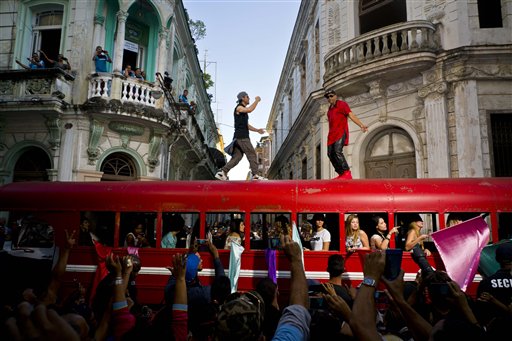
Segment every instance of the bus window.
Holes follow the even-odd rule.
[[[316,218],[323,219],[323,228],[328,231],[330,239],[329,250],[339,250],[339,213],[299,213],[298,218],[298,227],[301,238],[302,246],[310,250],[314,249],[311,244],[312,237],[314,240],[321,238],[315,235],[315,230]]]
[[[237,212],[225,212],[221,213],[206,213],[206,238],[211,240],[217,249],[224,249],[227,236],[229,235],[230,231],[231,224],[237,223],[240,220],[245,221],[245,214]],[[242,240],[242,246],[243,244],[243,238]],[[247,234],[247,231],[244,232]]]
[[[353,249],[357,246],[362,247],[371,247],[371,238],[377,233],[376,228],[376,220],[383,219],[386,224],[388,231],[394,227],[388,227],[388,216],[386,212],[349,212],[344,215],[344,222],[342,228],[345,229],[345,238],[349,235],[349,241],[347,245],[347,238],[345,241],[344,250],[349,244]],[[352,228],[348,229],[347,228],[352,222],[353,220],[355,225],[358,221],[359,228],[362,232],[359,233],[362,242],[356,241],[357,245],[353,245],[354,238],[350,236],[350,231],[352,231]]]
[[[155,247],[156,243],[156,227],[157,213],[140,212],[130,212],[128,213],[122,212],[120,220],[120,237],[119,246],[126,247],[130,246],[135,247]]]
[[[498,238],[500,241],[504,239],[512,239],[512,212],[504,212],[502,213],[498,213]]]
[[[191,232],[193,227],[199,220],[199,213],[187,213],[165,212],[162,215],[162,238],[160,247],[165,248],[185,248],[187,244],[187,237]]]
[[[446,227],[450,227],[456,225],[460,223],[478,216],[482,215],[484,213],[473,212],[467,213],[469,212],[451,212],[446,215]],[[490,220],[486,219],[487,223],[490,224]]]
[[[285,233],[291,236],[291,213],[251,213],[251,249],[256,249],[277,248],[279,244],[279,239],[281,234]]]
[[[115,215],[115,212],[84,211],[80,213],[80,217],[78,241],[78,246],[92,246],[91,232],[97,239],[99,243],[108,246],[114,246]]]
[[[397,213],[395,216],[395,223],[399,228],[399,233],[395,240],[396,242],[396,248],[400,248],[406,251],[406,243],[408,231],[415,227],[420,227],[419,235],[426,234],[430,236],[423,242],[423,246],[430,251],[437,251],[430,235],[432,233],[439,229],[439,215],[435,213]]]

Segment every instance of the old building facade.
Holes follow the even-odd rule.
[[[188,23],[188,16],[181,0],[103,0],[91,1],[69,0],[7,0],[0,3],[1,32],[0,63],[0,183],[31,180],[68,181],[131,180],[174,180],[211,179],[223,157],[217,149],[220,139],[210,106],[210,98],[206,90],[197,56],[197,52]],[[93,59],[97,45],[107,51],[111,59],[105,72],[97,71]],[[40,55],[46,64],[44,69],[24,69],[17,61],[27,65],[27,60],[34,52]],[[67,57],[72,70],[53,68],[49,59],[55,60],[60,53]],[[145,80],[127,77],[123,73],[127,65],[145,71]],[[196,102],[193,108],[176,102],[184,89],[188,89],[188,100]],[[166,72],[172,81],[171,86],[156,75]]]
[[[349,123],[350,143],[344,151],[355,178],[448,177],[512,176],[512,130],[512,0],[481,1],[429,0],[416,1],[382,0],[339,1],[338,0],[302,1],[267,126],[271,134],[272,163],[268,174],[269,178],[286,179],[290,178],[327,179],[337,176],[327,157],[327,100],[323,97],[324,89],[334,89],[370,130],[363,134],[353,122]]]

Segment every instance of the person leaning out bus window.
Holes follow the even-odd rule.
[[[383,218],[379,216],[376,216],[372,219],[376,225],[375,224],[376,233],[371,236],[370,241],[370,245],[372,250],[386,250],[389,246],[390,239],[393,234],[398,234],[398,227],[393,227],[389,232],[387,229],[387,225]]]
[[[134,227],[134,228],[132,232],[130,232],[126,235],[125,240],[124,247],[148,247],[150,246],[145,234],[143,224],[139,223]]]
[[[235,242],[242,246],[242,235],[244,231],[245,226],[243,220],[241,219],[234,219],[231,224],[230,231],[229,235],[227,236],[225,244],[224,249],[231,249],[231,246],[232,242]]]
[[[169,226],[170,225],[169,229],[163,236],[161,242],[161,248],[176,248],[178,239],[177,235],[182,231],[185,225],[184,219],[178,214],[172,214],[170,218]]]
[[[431,252],[427,249],[425,249],[423,244],[424,240],[428,238],[428,234],[420,234],[420,232],[423,227],[423,221],[419,214],[417,214],[412,217],[412,221],[410,222],[407,234],[405,249],[407,251],[412,251],[412,249],[418,245],[424,252],[426,256],[430,256]]]
[[[318,214],[314,214],[312,221],[311,221],[314,227],[313,230],[313,234],[310,240],[311,250],[316,251],[328,251],[331,240],[331,234],[327,229],[325,225],[325,215],[316,213]]]
[[[370,250],[368,236],[364,231],[360,229],[358,216],[356,214],[352,214],[347,217],[345,223],[346,241],[345,243],[347,252],[354,252],[358,250]]]

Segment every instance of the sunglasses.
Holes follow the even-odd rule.
[[[335,96],[336,95],[331,94],[326,97],[331,98]]]

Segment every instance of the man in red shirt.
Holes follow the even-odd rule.
[[[367,132],[368,128],[364,125],[352,111],[346,102],[337,99],[337,96],[334,90],[327,90],[323,96],[329,101],[329,109],[327,113],[329,124],[329,130],[327,142],[328,148],[328,156],[335,170],[340,175],[335,179],[352,179],[350,168],[343,154],[343,147],[349,144],[349,139],[348,118],[349,118],[360,127],[363,132]]]

